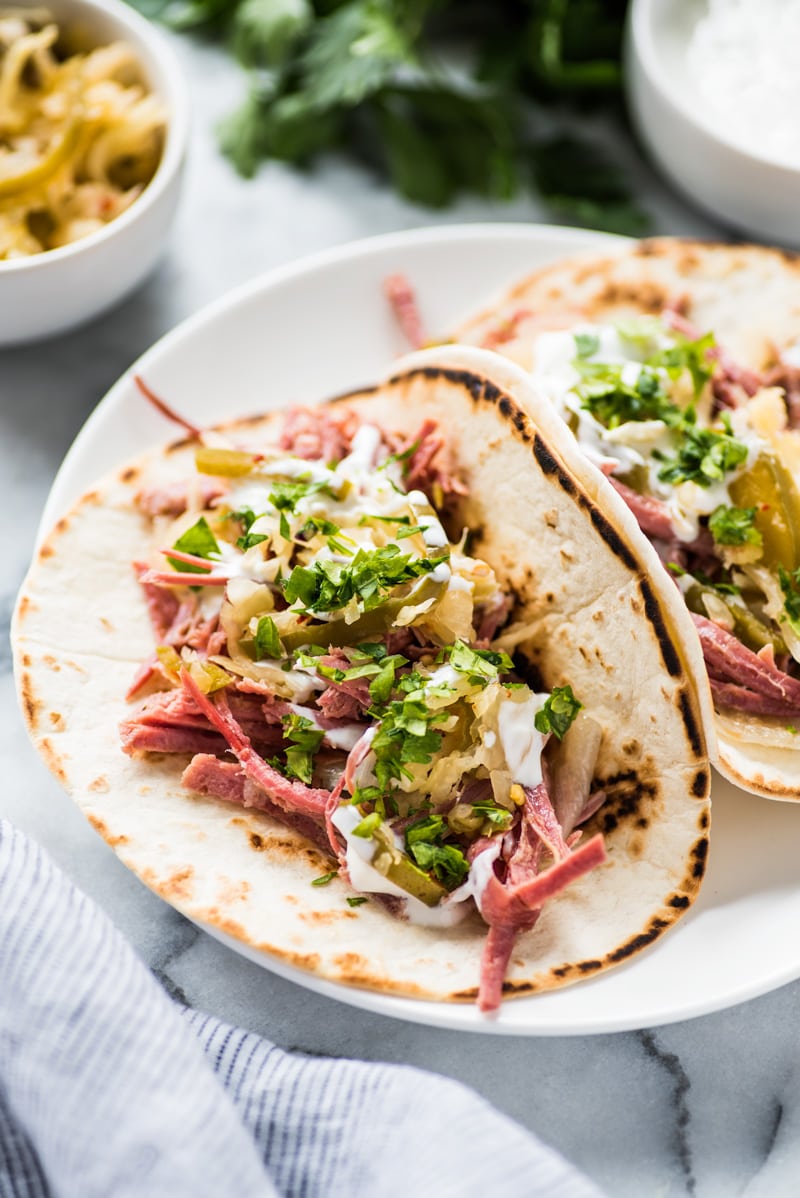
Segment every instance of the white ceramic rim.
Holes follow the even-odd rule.
[[[739,156],[743,162],[753,161],[785,174],[790,179],[797,179],[800,169],[756,148],[747,147],[701,117],[671,88],[655,43],[653,31],[653,8],[657,0],[632,0],[628,18],[633,53],[638,57],[643,71],[659,94],[662,102],[695,128],[701,129],[710,140],[718,143],[730,152]]]
[[[76,256],[109,239],[144,215],[160,198],[182,166],[188,142],[189,120],[189,95],[182,69],[175,54],[161,31],[122,0],[74,0],[90,14],[97,12],[130,29],[147,48],[146,54],[138,53],[146,70],[155,64],[161,81],[159,92],[167,107],[166,138],[161,158],[151,180],[129,208],[99,229],[67,245],[26,257],[0,261],[0,275],[45,270],[49,264]],[[25,7],[35,7],[33,0],[21,0]],[[58,0],[53,3],[54,16],[58,19]]]

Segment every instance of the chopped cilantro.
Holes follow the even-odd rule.
[[[389,699],[395,682],[396,665],[393,658],[387,658],[383,664],[379,667],[379,671],[370,684],[369,689],[372,700],[376,703],[384,703]]]
[[[391,783],[404,776],[408,778],[413,776],[407,768],[408,764],[428,764],[441,747],[443,735],[430,726],[439,713],[429,711],[422,699],[406,698],[390,702],[380,721],[370,746],[375,758],[374,772],[381,794],[390,789]]]
[[[469,676],[470,684],[485,687],[489,682],[497,680],[499,672],[513,669],[513,662],[506,653],[487,650],[474,650],[461,641],[457,641],[450,650],[450,663],[454,669]]]
[[[419,439],[413,442],[404,450],[387,456],[378,468],[384,471],[391,463],[398,463],[402,465],[404,474],[409,461],[421,444]]]
[[[573,364],[582,376],[582,381],[574,388],[584,407],[601,423],[611,430],[626,422],[659,419],[664,420],[679,409],[667,398],[657,372],[643,365],[634,384],[623,381],[623,364],[592,363],[577,358]]]
[[[421,534],[428,530],[429,525],[415,525],[401,528],[396,535],[396,540],[399,541],[414,535]]]
[[[433,872],[437,879],[452,890],[463,881],[469,871],[469,865],[461,849],[454,845],[444,843],[444,838],[449,831],[444,817],[440,815],[431,815],[416,821],[408,826],[405,833],[405,846],[408,853],[420,868]]]
[[[762,534],[755,526],[756,507],[744,508],[720,505],[710,514],[708,526],[716,543],[723,545],[738,545],[749,544],[760,546],[763,542]]]
[[[495,829],[503,832],[509,828],[514,818],[512,812],[488,800],[472,803],[473,810],[478,813]]]
[[[220,555],[220,547],[205,518],[201,516],[197,522],[183,533],[174,544],[172,548],[180,552],[207,559],[213,554]],[[169,557],[170,564],[178,571],[189,573],[204,573],[204,568]]]
[[[299,599],[305,609],[312,612],[338,610],[344,607],[355,597],[360,600],[366,612],[380,605],[387,591],[401,584],[415,579],[434,570],[440,563],[447,560],[447,554],[434,559],[403,554],[397,545],[391,544],[375,550],[359,550],[348,565],[317,559],[311,567],[296,566],[284,584],[284,593],[290,605]]]
[[[291,744],[285,751],[287,775],[298,779],[307,785],[311,783],[313,766],[313,756],[318,751],[325,733],[313,725],[312,721],[302,716],[293,713],[283,717],[284,736]]]
[[[316,482],[312,480],[310,475],[288,482],[275,482],[269,496],[269,501],[279,511],[288,511],[293,513],[299,500],[307,496],[323,493],[332,498],[336,498],[328,483],[322,482]]]
[[[409,854],[420,868],[430,872],[451,891],[462,883],[469,872],[469,864],[462,850],[455,845],[447,844],[436,844],[425,841],[420,841],[409,845]]]
[[[576,333],[574,337],[576,348],[576,354],[579,359],[588,359],[598,352],[600,345],[600,339],[598,335],[585,333]]]
[[[263,542],[269,539],[268,534],[253,533],[247,532],[239,537],[236,542],[236,546],[244,551],[246,551]]]
[[[659,480],[674,485],[688,481],[707,488],[743,463],[748,455],[747,447],[732,436],[729,422],[723,417],[724,431],[697,427],[694,408],[688,408],[678,421],[671,425],[680,438],[676,452],[672,455],[654,451],[654,456],[664,463],[658,474]]]
[[[338,869],[335,869],[312,880],[311,885],[319,887],[329,884],[332,880],[338,876]]]
[[[784,595],[784,608],[789,623],[795,632],[800,636],[800,566],[791,572],[786,571],[783,566],[779,566],[778,570],[781,589]]]
[[[536,713],[534,722],[537,730],[544,734],[551,732],[561,740],[584,705],[574,697],[570,686],[553,688],[551,695],[546,700],[542,709]]]
[[[281,510],[279,520],[279,529],[281,537],[285,540],[288,541],[292,540],[292,531],[285,511]]]
[[[371,838],[373,834],[382,823],[381,815],[377,811],[373,811],[362,819],[352,830],[352,835],[362,838],[367,839]]]
[[[285,656],[275,622],[270,616],[264,616],[259,619],[254,639],[254,644],[257,661],[267,658],[278,659]]]
[[[716,345],[713,333],[709,333],[694,340],[688,339],[679,334],[677,344],[665,349],[648,359],[648,365],[665,369],[672,379],[677,378],[683,371],[688,370],[692,378],[696,398],[713,374],[714,360],[710,356]]]
[[[346,901],[348,905],[352,908],[358,907],[368,902],[368,898],[364,896],[347,896]]]

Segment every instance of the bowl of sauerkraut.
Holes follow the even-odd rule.
[[[188,104],[181,72],[163,35],[120,0],[56,0],[42,5],[24,4],[5,7],[0,0],[0,345],[16,344],[61,332],[87,320],[109,307],[142,281],[162,252],[176,207],[187,138]]]

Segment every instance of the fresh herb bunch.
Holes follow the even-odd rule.
[[[224,150],[244,176],[251,176],[263,160],[277,159],[302,166],[329,149],[342,149],[386,175],[405,198],[430,207],[443,207],[464,192],[502,200],[531,185],[562,219],[628,233],[643,233],[648,221],[632,202],[619,169],[585,140],[544,132],[541,125],[558,125],[566,111],[617,102],[621,80],[621,38],[627,0],[254,0],[130,0],[147,15],[225,43],[249,73],[249,92],[243,107],[224,121],[219,132]]]

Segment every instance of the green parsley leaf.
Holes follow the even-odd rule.
[[[373,812],[365,816],[352,830],[352,835],[362,838],[367,839],[371,838],[373,833],[381,825],[382,821],[380,814],[377,812]]]
[[[409,845],[409,854],[420,868],[430,872],[450,890],[457,888],[464,880],[469,872],[469,864],[462,850],[456,846],[449,844],[438,845],[427,841],[418,841]]]
[[[220,555],[220,547],[205,518],[201,516],[197,522],[183,533],[174,544],[172,548],[180,552],[189,554],[206,559],[210,558],[212,554]],[[168,557],[168,561],[178,571],[188,573],[205,573],[202,567]]]
[[[716,543],[723,545],[736,545],[749,544],[760,546],[763,542],[762,534],[755,526],[756,507],[743,508],[720,505],[710,514],[708,526]]]
[[[732,436],[729,422],[723,432],[711,429],[697,427],[695,410],[690,408],[683,415],[679,422],[672,426],[680,439],[675,453],[671,455],[654,451],[654,456],[665,463],[658,473],[658,480],[674,485],[687,481],[693,482],[699,486],[707,488],[743,463],[748,457],[747,447]]]
[[[570,686],[565,687],[555,687],[541,710],[537,712],[534,721],[536,729],[543,734],[552,733],[561,740],[584,705],[574,697]]]
[[[309,475],[292,481],[275,482],[269,496],[270,503],[279,511],[286,511],[293,513],[299,500],[308,496],[323,493],[332,498],[336,498],[328,483],[320,481],[314,482]]]
[[[784,595],[784,609],[789,623],[795,632],[800,636],[800,566],[791,572],[786,571],[783,566],[779,566],[778,570],[781,589]]]
[[[395,539],[399,541],[414,535],[423,534],[429,527],[429,525],[418,525],[401,528],[397,533]]]
[[[444,817],[440,815],[430,815],[407,826],[405,833],[405,841],[407,849],[414,844],[422,842],[434,842],[440,840],[446,831],[446,825]]]
[[[442,562],[448,559],[447,553],[434,559],[403,554],[397,545],[392,544],[373,550],[359,549],[349,565],[328,561],[316,560],[311,567],[296,566],[283,586],[288,603],[292,603],[299,599],[307,611],[336,611],[346,606],[354,596],[361,601],[364,611],[369,611],[380,605],[388,591],[397,586],[431,572]]]
[[[394,686],[396,666],[390,657],[383,665],[379,667],[379,671],[369,686],[370,696],[375,703],[383,703],[388,700]]]
[[[338,869],[335,869],[312,880],[311,885],[319,887],[329,884],[332,880],[338,876]]]
[[[264,616],[259,619],[254,640],[254,644],[256,655],[256,660],[268,659],[279,659],[285,656],[282,644],[274,620],[269,616]]]
[[[573,364],[583,379],[574,389],[582,402],[582,406],[607,428],[612,429],[630,421],[665,420],[679,411],[666,395],[657,372],[643,364],[634,385],[623,380],[623,364],[609,364],[576,359]]]
[[[598,352],[600,345],[600,339],[598,335],[586,333],[576,333],[574,337],[576,348],[576,352],[578,359],[586,359],[590,358]]]
[[[288,541],[292,540],[292,531],[285,511],[280,511],[279,524],[279,529],[281,537],[285,540]]]
[[[313,767],[313,756],[318,750],[324,737],[324,731],[316,728],[308,718],[293,713],[283,717],[284,735],[291,745],[285,751],[287,775],[298,779],[307,785],[311,783]]]
[[[688,370],[692,378],[696,398],[711,377],[715,366],[714,359],[708,356],[716,347],[714,335],[710,332],[694,341],[679,334],[672,333],[678,338],[677,344],[661,351],[648,359],[649,366],[664,368],[672,378],[677,378],[684,370]]]
[[[236,540],[236,546],[244,551],[246,551],[259,544],[269,539],[268,534],[263,534],[246,532]]]
[[[497,680],[499,672],[513,669],[513,661],[506,653],[487,650],[474,650],[461,641],[457,641],[450,650],[450,663],[454,669],[469,676],[470,683],[484,687],[490,682]]]

